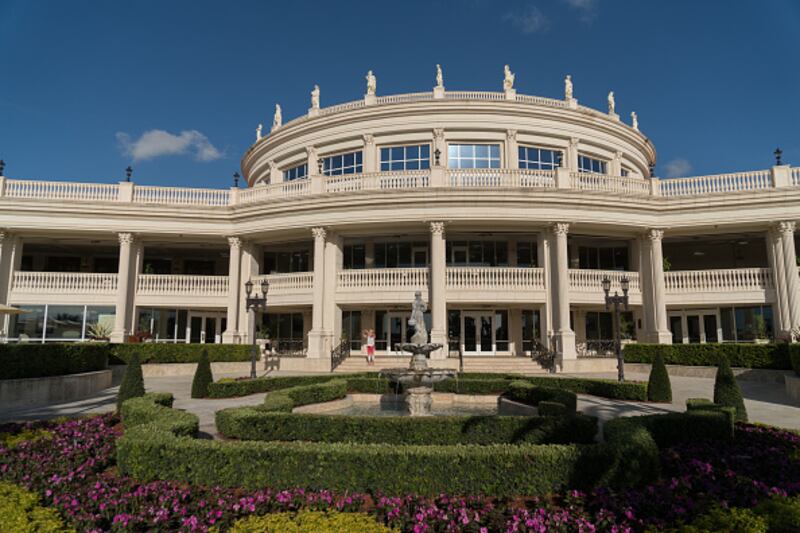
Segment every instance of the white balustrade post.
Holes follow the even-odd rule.
[[[773,283],[775,295],[776,327],[776,336],[781,339],[790,339],[792,326],[788,302],[788,296],[785,269],[785,261],[783,256],[782,239],[780,232],[774,228],[766,232],[768,257],[773,279]]]
[[[663,257],[662,242],[664,231],[660,229],[650,229],[648,232],[648,237],[650,241],[651,252],[650,256],[651,260],[651,280],[653,287],[653,306],[655,309],[656,329],[654,337],[654,341],[660,344],[672,344],[672,336],[667,324],[667,316],[665,292],[665,280],[663,266]]]
[[[135,186],[133,182],[121,181],[119,183],[118,196],[117,201],[122,202],[129,203],[133,202],[134,190]]]
[[[242,242],[240,238],[235,236],[228,237],[228,241],[230,253],[229,257],[227,317],[226,330],[223,334],[222,339],[223,343],[233,344],[239,342],[240,334],[238,330],[239,319],[240,297],[242,293],[241,270]]]
[[[309,358],[322,358],[324,350],[323,311],[324,296],[325,272],[325,247],[327,232],[325,228],[321,227],[316,227],[312,229],[312,234],[314,238],[313,265],[312,320],[312,326],[308,336],[308,351],[307,353]]]
[[[611,160],[609,164],[609,174],[612,176],[621,176],[622,166],[622,158],[623,154],[621,151],[617,151],[614,156]]]
[[[13,242],[13,236],[6,231],[0,230],[0,304],[9,304],[9,295],[13,273],[13,265],[11,261]],[[3,342],[8,336],[8,319],[7,315],[0,315],[0,342]]]
[[[364,145],[363,148],[363,171],[366,173],[373,173],[379,170],[377,149],[374,136],[370,134],[366,134],[362,136]]]
[[[572,187],[570,176],[570,172],[567,168],[559,167],[555,169],[555,185],[557,189],[571,189]]]
[[[1,197],[5,196],[6,182],[6,178],[2,175],[0,175],[0,197]]]
[[[794,221],[783,221],[778,224],[778,229],[781,235],[786,285],[788,309],[791,322],[790,321],[791,330],[800,325],[800,295],[797,293],[800,288],[800,282],[796,260],[796,253],[794,239],[794,235],[796,224]]]
[[[578,172],[579,168],[578,165],[579,145],[580,141],[579,138],[573,137],[570,139],[568,149],[566,150],[565,159],[563,166],[567,169],[572,172]]]
[[[283,182],[283,174],[278,166],[274,160],[269,160],[269,166],[270,184],[275,184]]]
[[[770,172],[772,181],[772,186],[776,188],[787,187],[792,186],[791,169],[790,165],[771,166]]]
[[[432,359],[446,359],[448,355],[448,342],[446,298],[446,252],[444,228],[444,222],[430,222],[431,243],[430,250],[430,257],[429,298],[432,322],[431,333],[431,342],[441,344],[443,348],[430,354]]]
[[[562,370],[568,370],[570,363],[566,362],[577,358],[575,342],[575,335],[570,326],[569,270],[568,255],[568,240],[569,223],[555,223],[553,227],[555,242],[554,267],[553,274],[555,278],[555,291],[553,295],[555,327],[554,340],[559,359],[558,363]]]
[[[110,339],[112,343],[125,343],[130,332],[127,327],[129,320],[131,278],[132,254],[132,246],[134,242],[134,235],[130,233],[119,233],[118,238],[120,246],[117,291],[115,322],[114,329],[111,335]]]

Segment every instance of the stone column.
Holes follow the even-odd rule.
[[[552,226],[555,239],[554,267],[553,272],[556,290],[553,295],[555,328],[554,339],[556,349],[559,355],[560,363],[563,369],[565,361],[576,359],[575,335],[570,326],[569,274],[567,240],[569,228],[569,223],[557,223]]]
[[[308,358],[322,358],[324,349],[323,341],[324,337],[323,324],[323,307],[325,276],[324,272],[325,262],[325,247],[327,232],[325,228],[321,227],[316,227],[311,230],[314,237],[313,264],[313,287],[312,310],[312,326],[308,336]]]
[[[323,302],[323,329],[326,339],[326,345],[324,349],[324,357],[330,357],[330,352],[338,341],[341,333],[341,311],[336,302],[336,288],[338,284],[338,273],[341,268],[343,260],[342,246],[343,240],[340,236],[328,233],[324,254],[324,279]]]
[[[766,233],[768,256],[775,293],[775,319],[776,337],[783,339],[790,339],[791,335],[791,316],[789,311],[787,286],[785,274],[785,262],[783,254],[782,241],[781,234],[777,229],[773,228]]]
[[[241,258],[242,242],[239,237],[228,237],[228,241],[230,253],[229,257],[228,286],[227,326],[222,338],[224,343],[235,343],[239,342],[239,320],[240,294],[242,294],[241,267]]]
[[[446,301],[446,251],[444,229],[444,222],[430,222],[431,244],[430,254],[429,299],[432,319],[431,334],[431,342],[444,345],[442,349],[431,353],[431,359],[447,359],[448,330]]]
[[[577,172],[578,170],[579,139],[574,137],[570,139],[569,146],[566,152],[565,156],[566,160],[565,160],[563,165],[571,172]]]
[[[621,176],[622,166],[621,162],[623,154],[621,151],[617,151],[614,156],[611,160],[609,166],[609,174],[612,176]]]
[[[777,226],[781,236],[784,264],[788,309],[788,314],[791,320],[790,325],[792,330],[800,324],[800,301],[798,301],[798,289],[800,289],[800,281],[798,278],[798,268],[796,262],[796,253],[794,239],[794,235],[796,224],[794,221],[783,221]]]
[[[518,155],[517,129],[510,129],[506,131],[505,156],[504,168],[515,169],[519,168]]]
[[[377,172],[379,169],[379,164],[378,155],[374,138],[374,136],[370,134],[366,134],[362,136],[364,144],[363,151],[363,172],[368,173]]]
[[[655,310],[652,278],[651,241],[645,235],[638,239],[639,245],[639,262],[640,284],[642,294],[643,336],[643,342],[657,342]]]
[[[283,182],[283,173],[278,166],[274,160],[269,160],[269,167],[270,183],[275,184]]]
[[[9,296],[13,274],[14,267],[12,259],[15,238],[9,233],[0,229],[0,304],[9,304]],[[3,342],[8,336],[9,315],[0,315],[0,342]]]
[[[662,242],[664,231],[660,229],[650,229],[648,232],[648,237],[650,241],[651,252],[650,256],[651,260],[651,270],[653,290],[653,305],[655,309],[655,322],[656,332],[653,340],[660,344],[672,344],[672,336],[669,330],[667,322],[667,314],[665,294],[665,285],[663,265],[663,259]]]
[[[540,329],[540,341],[542,345],[548,348],[552,348],[550,340],[553,334],[553,304],[552,293],[553,287],[552,274],[551,249],[551,236],[547,230],[543,230],[537,237],[537,256],[538,266],[543,268],[545,299],[545,304],[540,314],[541,318]]]
[[[309,177],[315,175],[319,174],[318,159],[317,150],[314,146],[306,148],[307,158],[307,171]]]
[[[253,279],[259,275],[260,267],[259,269],[260,261],[257,256],[260,251],[260,247],[242,240],[241,245],[241,258],[239,288],[237,329],[239,334],[239,342],[247,344],[252,343],[252,336],[260,323],[256,315],[254,325],[251,321],[249,312],[246,303],[246,298],[242,297],[244,284],[248,280],[253,280],[254,284],[254,292],[260,291],[260,285]],[[268,306],[269,304],[269,292],[268,294]]]
[[[132,253],[132,246],[134,242],[134,235],[131,233],[119,233],[118,237],[120,245],[116,306],[115,325],[110,340],[114,343],[125,343],[130,332],[126,326],[129,322],[129,310],[130,306]]]

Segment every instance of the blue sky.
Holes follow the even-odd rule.
[[[577,98],[585,105],[605,110],[607,91],[615,90],[618,111],[626,120],[631,110],[638,112],[641,130],[653,140],[659,153],[657,175],[692,175],[765,168],[772,164],[774,147],[782,146],[786,162],[800,166],[800,2],[793,0],[528,0],[338,1],[164,1],[0,0],[0,154],[9,177],[107,182],[120,181],[128,164],[133,164],[136,183],[227,188],[259,121],[269,126],[275,102],[282,104],[285,121],[305,113],[312,84],[319,83],[323,106],[362,98],[366,70],[375,70],[379,94],[425,91],[434,85],[434,65],[441,62],[447,89],[500,90],[504,63],[512,66],[519,93],[562,97],[564,74],[572,74]]]

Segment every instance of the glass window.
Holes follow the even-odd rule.
[[[559,154],[557,151],[534,147],[519,146],[518,151],[518,166],[522,169],[553,170],[558,167]]]
[[[113,331],[115,319],[116,309],[114,306],[91,306],[87,306],[85,324],[85,339],[107,339],[107,337]]]
[[[427,265],[427,256],[428,244],[425,242],[379,242],[375,243],[374,248],[375,260],[374,264],[375,268],[392,268],[423,267]]]
[[[309,271],[309,249],[302,250],[293,250],[265,252],[264,257],[265,273],[269,274],[299,272],[305,272]]]
[[[268,313],[262,315],[260,330],[268,335],[271,342],[271,349],[278,353],[291,353],[302,352],[304,348],[304,334],[303,313]]]
[[[174,309],[168,309],[152,308],[154,309],[140,309],[137,323],[138,327],[137,334],[142,333],[148,333],[155,342],[175,342],[177,338],[178,310]],[[89,322],[89,318],[87,314],[87,325]],[[112,327],[113,325],[113,313],[112,315]]]
[[[623,177],[625,177],[629,176],[630,172],[628,169],[622,167],[620,175]]]
[[[323,174],[327,176],[359,173],[363,172],[362,151],[356,151],[327,157],[323,159]]]
[[[19,339],[20,342],[37,339],[40,340],[43,338],[46,306],[42,305],[22,305],[21,307],[27,311],[26,313],[11,316],[11,320],[10,329],[11,337]]]
[[[79,257],[51,256],[46,257],[45,271],[50,272],[79,272],[81,269],[81,258]]]
[[[508,266],[508,245],[507,241],[448,241],[446,244],[446,260],[448,265],[462,266],[466,265],[483,266]]]
[[[478,145],[458,144],[451,144],[448,148],[448,168],[500,168],[500,149],[499,145],[493,145],[482,144]]]
[[[381,171],[398,170],[413,170],[426,169],[430,168],[430,145],[414,145],[394,147],[385,147],[380,149],[381,163]]]
[[[342,340],[349,340],[351,350],[361,350],[362,339],[361,316],[361,311],[342,311]]]
[[[525,241],[517,241],[517,267],[529,267],[534,268],[538,266],[538,250],[537,243]]]
[[[284,181],[292,181],[305,178],[308,176],[308,169],[307,164],[303,164],[284,170],[283,175]]]
[[[357,245],[345,245],[343,251],[343,269],[365,269],[365,247],[362,243]]]
[[[523,351],[527,352],[531,352],[536,343],[540,341],[541,336],[540,323],[540,310],[522,310],[522,333]]]
[[[606,174],[607,163],[604,161],[583,155],[578,155],[578,167],[580,172],[596,173],[601,174]]]
[[[509,339],[508,316],[508,312],[504,310],[495,312],[495,335],[496,351],[509,351]]]
[[[587,340],[609,340],[614,338],[613,327],[613,320],[610,312],[587,312],[585,323],[585,336]]]
[[[85,308],[84,306],[65,306],[49,305],[47,312],[46,332],[45,335],[48,340],[82,340],[83,336],[83,323]]]
[[[579,246],[579,268],[584,269],[595,269],[625,271],[628,270],[628,251],[626,247],[603,247]]]

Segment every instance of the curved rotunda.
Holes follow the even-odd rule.
[[[21,306],[32,312],[3,322],[0,336],[10,342],[80,341],[92,338],[92,326],[105,325],[116,343],[136,338],[165,342],[251,342],[254,335],[267,339],[265,352],[285,369],[331,369],[332,352],[352,354],[339,368],[352,371],[361,367],[362,330],[375,329],[378,357],[400,357],[398,346],[409,339],[408,308],[416,290],[425,296],[431,341],[447,346],[431,357],[475,369],[540,371],[531,356],[537,343],[556,347],[562,370],[613,370],[609,344],[618,329],[625,342],[695,343],[756,340],[787,335],[800,321],[794,229],[800,210],[800,170],[780,163],[764,170],[665,180],[652,176],[657,153],[632,112],[630,125],[620,120],[612,92],[605,113],[578,105],[568,76],[563,100],[517,94],[507,67],[502,92],[446,91],[440,71],[433,91],[378,97],[375,76],[370,72],[363,100],[320,108],[320,88],[314,88],[308,113],[284,124],[279,105],[268,135],[260,127],[241,164],[248,188],[225,190],[140,186],[130,182],[96,184],[0,179],[0,302]],[[618,291],[623,278],[629,283],[630,305],[617,328],[604,303],[603,279]],[[244,282],[269,282],[267,310],[250,323],[245,303]]]

